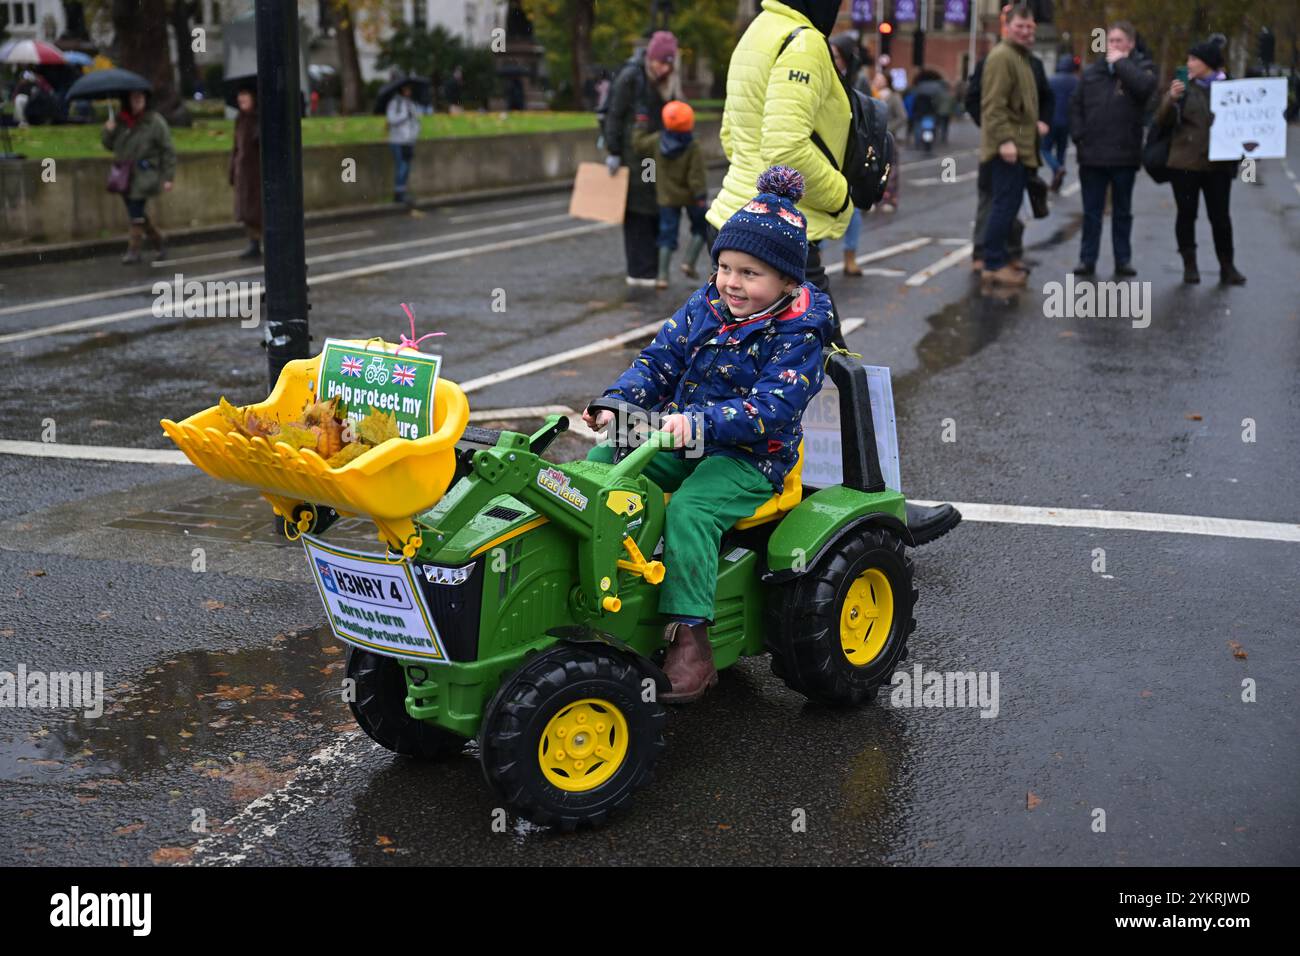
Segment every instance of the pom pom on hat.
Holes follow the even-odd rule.
[[[760,193],[767,193],[787,198],[792,202],[797,203],[804,193],[804,178],[798,170],[787,166],[773,165],[759,175],[756,184]]]

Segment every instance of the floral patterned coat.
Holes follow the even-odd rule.
[[[740,320],[732,317],[712,280],[688,299],[614,385],[602,393],[662,414],[683,413],[691,417],[693,430],[703,426],[703,454],[731,456],[751,463],[780,491],[785,477],[797,460],[803,412],[823,381],[823,348],[831,340],[830,298],[807,282],[763,312]]]

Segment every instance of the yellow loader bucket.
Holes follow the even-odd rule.
[[[455,445],[468,423],[469,406],[463,391],[454,383],[439,377],[435,388],[434,433],[415,439],[392,438],[338,468],[332,468],[313,450],[301,450],[259,437],[250,439],[232,430],[216,405],[181,421],[161,420],[164,431],[197,467],[214,478],[257,489],[291,525],[296,507],[306,504],[327,505],[345,515],[367,514],[379,528],[379,540],[412,556],[419,544],[412,517],[436,505],[451,483],[455,468]],[[321,355],[290,362],[283,368],[273,392],[264,402],[247,407],[261,419],[290,423],[315,397],[314,388],[320,369]]]

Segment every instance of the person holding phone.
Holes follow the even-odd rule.
[[[1220,266],[1220,283],[1224,285],[1244,285],[1247,279],[1235,268],[1232,227],[1229,209],[1231,184],[1237,173],[1238,160],[1213,162],[1209,160],[1210,127],[1213,121],[1210,105],[1210,86],[1214,81],[1226,79],[1222,43],[1213,38],[1190,48],[1185,69],[1180,67],[1157,111],[1154,121],[1164,127],[1172,127],[1168,166],[1177,210],[1175,232],[1179,252],[1184,264],[1183,282],[1194,285],[1200,281],[1196,252],[1195,228],[1201,193],[1205,198],[1205,205]]]

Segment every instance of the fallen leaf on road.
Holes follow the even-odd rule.
[[[1058,337],[1075,337],[1077,333],[1073,331],[1069,330],[1065,330],[1058,333]]]
[[[210,693],[198,696],[209,697],[214,697],[225,700],[233,700],[237,701],[247,699],[253,695],[255,688],[251,685],[242,685],[234,686],[222,684],[218,684],[216,689]]]
[[[98,620],[106,620],[112,616],[113,612],[110,610],[101,610],[96,616]]]
[[[46,571],[42,569],[35,570],[30,570],[26,573],[32,577],[42,577],[47,575]]]
[[[1199,421],[1203,420],[1203,416],[1198,413],[1187,413],[1185,416],[1186,419],[1190,421]]]
[[[155,865],[174,865],[188,862],[193,852],[192,848],[178,847],[162,847],[152,853],[150,859]]]
[[[216,600],[209,599],[204,601],[203,605],[206,609],[211,610],[223,609],[225,607],[224,603]]]
[[[391,846],[394,842],[390,837],[383,835],[379,835],[376,839],[376,846]]]
[[[1152,691],[1144,689],[1140,692],[1139,696],[1142,698],[1148,698],[1152,696]]]
[[[126,825],[116,828],[113,832],[117,835],[125,835],[136,832],[143,829],[147,824],[138,821],[137,823]]]
[[[1038,796],[1031,791],[1028,791],[1026,801],[1026,810],[1034,810],[1042,801]]]
[[[15,633],[14,629],[10,628],[6,628],[4,629],[0,629],[0,637],[12,637]]]
[[[1228,640],[1228,645],[1231,649],[1235,659],[1245,660],[1248,656],[1242,645],[1238,642],[1234,640]]]

